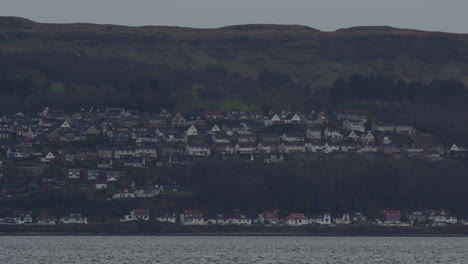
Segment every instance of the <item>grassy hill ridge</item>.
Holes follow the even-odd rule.
[[[357,74],[381,74],[407,81],[430,81],[434,79],[456,79],[468,84],[468,35],[381,27],[357,27],[325,32],[299,25],[240,25],[211,29],[151,26],[135,27],[78,23],[74,24],[45,24],[14,17],[0,17],[0,71],[9,76],[26,76],[45,92],[51,93],[51,104],[61,99],[56,97],[57,91],[100,94],[116,104],[128,95],[140,91],[134,87],[148,86],[143,89],[154,97],[169,96],[174,105],[188,104],[192,107],[201,107],[212,101],[216,107],[224,100],[242,100],[245,105],[292,105],[303,104],[305,99],[311,99],[318,91],[327,90],[337,78]],[[203,94],[193,96],[192,88],[200,83],[204,86]],[[87,103],[90,98],[83,98],[79,103]],[[258,95],[268,93],[268,99]],[[159,85],[146,85],[156,81]],[[15,93],[7,92],[11,96],[19,96]],[[280,104],[277,98],[284,98]]]

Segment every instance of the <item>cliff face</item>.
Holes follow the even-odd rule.
[[[338,30],[334,32],[324,32],[303,26],[269,25],[244,25],[210,29],[199,29],[176,27],[159,27],[155,26],[137,27],[85,24],[42,24],[19,18],[3,17],[0,21],[0,46],[2,59],[0,66],[18,69],[52,81],[59,81],[65,85],[83,85],[83,78],[73,77],[71,73],[55,74],[51,68],[73,68],[75,75],[89,75],[86,69],[90,64],[101,65],[102,74],[95,78],[97,82],[104,84],[113,83],[105,76],[115,76],[102,69],[124,72],[129,75],[137,68],[139,73],[157,74],[159,79],[174,77],[166,72],[182,74],[186,77],[186,84],[188,88],[197,83],[207,84],[214,93],[224,88],[230,96],[244,96],[243,88],[231,88],[232,76],[248,80],[252,86],[261,87],[260,76],[263,70],[289,76],[296,89],[306,93],[330,86],[336,78],[358,73],[378,73],[404,80],[458,79],[468,84],[468,35],[421,31],[383,27],[359,27]],[[282,85],[269,84],[275,94],[282,95]],[[217,78],[217,91],[210,83]],[[217,69],[215,76],[208,69]]]

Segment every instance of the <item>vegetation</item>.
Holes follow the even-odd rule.
[[[206,30],[165,27],[128,27],[107,25],[75,24],[64,25],[42,24],[18,18],[0,17],[0,112],[23,111],[37,111],[45,105],[57,108],[74,110],[83,106],[96,105],[124,106],[144,110],[158,110],[163,108],[188,111],[201,108],[217,108],[225,110],[236,108],[246,109],[267,107],[275,109],[285,108],[310,110],[311,106],[326,106],[327,91],[336,79],[362,73],[378,75],[383,73],[393,79],[426,83],[434,79],[458,81],[467,84],[468,38],[461,35],[383,28],[354,28],[332,32],[321,32],[307,27],[291,26],[255,25],[237,26]],[[420,85],[402,97],[398,95],[391,100],[415,101],[438,100],[437,93],[416,99],[411,97],[433,87]],[[459,83],[445,84],[460,87]]]
[[[395,81],[388,77],[381,75],[376,76],[372,75],[367,76],[361,75],[354,75],[346,79],[344,78],[337,79],[331,89],[330,94],[332,101],[336,104],[363,103],[374,103],[391,102],[421,104],[460,104],[468,101],[468,91],[462,82],[451,80],[434,80],[427,84],[420,82],[412,82],[408,83],[401,81]]]

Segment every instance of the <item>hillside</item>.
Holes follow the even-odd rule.
[[[336,79],[354,74],[381,74],[405,81],[430,81],[434,79],[456,79],[468,84],[468,35],[421,31],[383,27],[360,27],[341,29],[334,32],[324,32],[304,26],[270,25],[242,25],[211,29],[148,26],[142,27],[84,24],[42,24],[20,18],[0,17],[0,95],[2,100],[7,102],[0,110],[25,108],[34,110],[45,104],[60,107],[73,107],[92,104],[117,104],[148,109],[160,107],[179,108],[186,110],[200,107],[228,109],[234,108],[289,107],[303,107],[311,103],[322,103],[321,96],[333,83]]]

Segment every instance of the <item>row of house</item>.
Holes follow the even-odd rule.
[[[31,224],[44,225],[67,224],[88,224],[88,218],[78,213],[71,213],[66,216],[59,218],[56,217],[44,212],[40,213],[33,217],[32,212],[24,211],[15,211],[13,214],[0,219],[0,224]]]
[[[468,224],[468,221],[460,220],[449,211],[445,209],[431,210],[418,210],[410,211],[404,215],[400,210],[390,209],[384,210],[382,214],[382,218],[371,219],[359,212],[336,215],[326,213],[309,217],[302,213],[293,213],[280,218],[278,211],[263,211],[257,217],[251,218],[243,214],[237,214],[228,216],[219,214],[212,218],[207,218],[202,211],[193,209],[185,210],[181,213],[177,217],[175,213],[163,212],[158,213],[152,218],[149,210],[145,208],[136,208],[122,218],[119,222],[144,221],[149,221],[153,218],[156,222],[186,225],[238,225],[242,226],[261,225],[269,226],[274,225],[297,226],[318,225],[331,226],[336,225],[365,224],[370,224],[388,226],[396,226],[425,225],[429,224],[441,226],[449,224]],[[0,224],[33,224],[44,225],[67,224],[88,224],[88,219],[80,214],[71,214],[61,218],[57,218],[47,213],[40,213],[33,217],[31,212],[23,211],[15,211],[13,215],[0,219]]]

